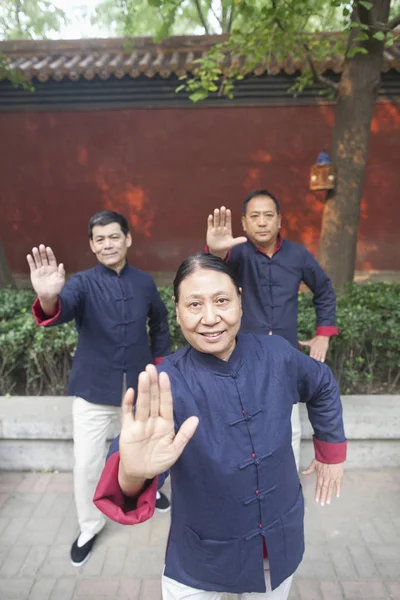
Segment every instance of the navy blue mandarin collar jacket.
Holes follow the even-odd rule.
[[[238,282],[243,290],[242,298],[243,312],[241,331],[245,333],[273,333],[282,336],[297,348],[298,294],[300,285],[303,281],[313,293],[313,301],[316,311],[317,335],[337,335],[338,331],[335,325],[336,299],[330,279],[310,252],[304,246],[279,237],[277,248],[272,257],[265,255],[250,241],[232,248],[227,259],[237,276]]]
[[[303,520],[304,503],[291,445],[291,413],[294,402],[305,402],[315,434],[315,444],[336,454],[336,460],[324,462],[342,462],[345,457],[345,439],[339,390],[331,372],[327,366],[297,351],[280,336],[259,336],[247,334],[238,336],[238,343],[228,362],[224,362],[213,356],[198,352],[189,346],[168,357],[158,369],[167,372],[171,381],[176,429],[191,415],[199,416],[199,425],[194,436],[175,465],[171,468],[172,502],[171,529],[166,558],[165,576],[197,589],[237,593],[265,591],[262,540],[266,541],[270,563],[272,587],[276,588],[295,571],[303,556],[304,546]],[[132,500],[124,498],[118,485],[118,440],[113,445],[95,496],[95,504],[109,517],[122,523],[134,524],[150,517],[154,509],[156,479],[132,507]]]
[[[150,275],[130,265],[125,265],[119,274],[101,264],[93,268],[75,275],[66,283],[59,296],[59,305],[57,314],[51,319],[44,314],[37,299],[34,304],[33,313],[39,325],[52,326],[68,322],[74,319],[78,333],[78,341],[68,386],[68,394],[82,397],[92,403],[120,406],[123,383],[123,373],[126,373],[126,386],[136,388],[138,375],[149,363],[158,362],[171,352],[167,310]]]

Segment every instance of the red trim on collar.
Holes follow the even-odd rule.
[[[280,233],[278,233],[277,240],[276,244],[275,249],[272,256],[279,251],[282,245],[283,239]],[[260,252],[265,255],[265,251],[261,248],[256,246],[257,250]]]

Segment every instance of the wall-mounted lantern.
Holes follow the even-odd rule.
[[[335,185],[335,168],[327,152],[323,151],[319,153],[316,163],[311,167],[310,180],[310,190],[313,191],[334,189]]]

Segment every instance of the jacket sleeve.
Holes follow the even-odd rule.
[[[151,350],[153,355],[154,363],[157,364],[162,361],[163,358],[171,353],[171,343],[168,322],[168,312],[166,307],[161,298],[156,286],[152,280],[151,282],[151,301],[148,316],[149,333]]]
[[[303,281],[313,293],[313,302],[316,312],[316,335],[335,336],[340,333],[335,325],[336,311],[336,297],[330,280],[317,261],[309,251],[305,250],[304,264],[303,269]]]
[[[156,491],[162,487],[169,472],[162,474],[147,482],[146,486],[137,498],[126,497],[123,493],[118,482],[118,473],[120,457],[119,452],[119,435],[111,444],[103,471],[97,485],[93,501],[99,510],[111,519],[119,523],[132,525],[144,522],[153,516],[156,502]]]
[[[85,298],[84,284],[80,275],[74,276],[65,284],[58,297],[57,312],[51,317],[45,314],[42,309],[38,298],[33,302],[32,311],[37,325],[48,327],[65,323],[75,319],[79,320],[83,310]]]
[[[234,272],[237,272],[243,260],[245,260],[244,251],[246,244],[240,244],[240,245],[233,247],[228,253],[225,259]]]
[[[338,385],[331,371],[328,366],[294,349],[292,349],[297,368],[297,388],[300,402],[306,402],[309,419],[314,430],[313,440],[316,459],[326,463],[337,463],[344,462],[346,458],[347,443],[344,430],[342,407]]]

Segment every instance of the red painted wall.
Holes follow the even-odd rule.
[[[282,199],[284,235],[307,246],[313,252],[317,252],[322,206],[320,200],[308,190],[309,169],[323,145],[329,146],[334,117],[334,108],[330,106],[289,106],[250,108],[149,109],[40,113],[0,113],[1,224],[0,235],[12,271],[17,274],[28,273],[25,256],[32,246],[41,243],[51,245],[69,273],[90,267],[95,263],[87,242],[87,222],[91,214],[103,208],[111,208],[123,212],[130,220],[134,240],[130,260],[139,267],[149,271],[173,271],[184,257],[203,246],[207,214],[215,207],[224,204],[233,209],[236,234],[240,233],[240,211],[243,197],[254,188],[267,187]],[[378,104],[373,122],[359,236],[357,269],[400,270],[400,105]]]

